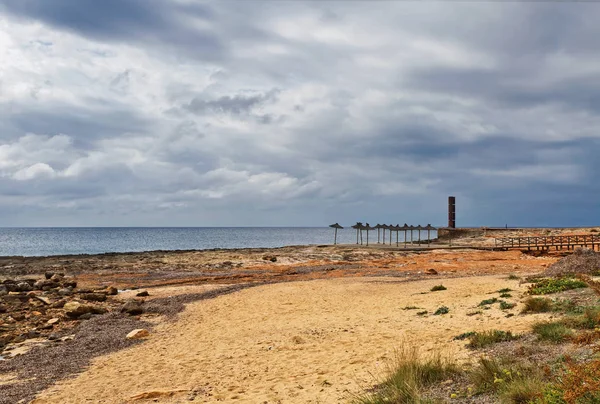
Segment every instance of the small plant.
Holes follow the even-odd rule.
[[[447,290],[447,289],[444,285],[440,284],[441,285],[437,285],[431,288],[430,291],[434,292],[436,291],[440,291]]]
[[[420,309],[419,307],[415,306],[406,306],[401,309],[403,310],[415,310]]]
[[[512,291],[512,289],[508,288],[504,288],[499,290],[498,289],[497,293],[507,293]]]
[[[480,302],[478,306],[484,306],[493,304],[498,302],[498,299],[496,298],[492,298],[490,299],[486,299]]]
[[[529,297],[524,302],[525,306],[522,311],[522,313],[543,313],[552,311],[553,307],[553,301],[547,298],[533,297]]]
[[[495,358],[482,357],[474,368],[469,373],[469,377],[475,388],[478,393],[483,393],[491,391],[499,393],[501,395],[507,394],[514,397],[518,394],[511,394],[522,390],[531,391],[531,389],[526,389],[519,386],[519,384],[523,384],[525,380],[536,380],[540,385],[540,389],[544,387],[539,382],[541,375],[539,369],[518,361],[503,357]],[[529,401],[517,401],[503,400],[503,402],[512,403],[529,403]],[[516,387],[510,387],[515,383]]]
[[[546,341],[550,342],[557,343],[563,342],[570,338],[573,334],[572,330],[566,326],[563,321],[558,321],[556,322],[542,322],[534,324],[533,328],[533,332],[538,335],[538,339],[542,341]]]
[[[500,300],[500,309],[503,310],[508,310],[514,308],[516,305],[516,303],[510,303],[502,300],[501,302]]]
[[[502,293],[501,295],[500,293],[500,298],[510,298],[513,296],[509,293]]]
[[[543,385],[539,379],[534,377],[529,378],[523,377],[517,377],[505,382],[505,385],[501,387],[499,396],[502,402],[509,403],[533,403],[537,400],[543,399],[544,395],[543,389]]]
[[[360,404],[393,403],[424,403],[421,397],[421,391],[425,388],[441,381],[446,380],[459,372],[458,367],[453,363],[443,358],[439,354],[427,359],[421,357],[416,348],[403,347],[397,354],[396,362],[389,371],[389,376],[372,391],[356,398],[355,403]]]
[[[600,307],[596,306],[584,308],[584,311],[582,315],[577,317],[567,319],[566,322],[571,326],[578,329],[594,329],[600,326]]]
[[[543,278],[538,280],[537,280],[529,287],[528,292],[531,295],[541,295],[550,294],[573,289],[584,288],[588,286],[586,282],[578,279],[568,278]]]
[[[468,332],[466,332],[458,335],[453,338],[453,340],[464,340],[476,334],[476,332],[472,331]]]
[[[522,336],[513,334],[509,331],[493,330],[488,330],[490,331],[478,332],[475,333],[469,337],[469,342],[467,345],[468,348],[476,349],[485,347],[496,343],[508,341],[512,341],[520,338]]]
[[[420,316],[423,316],[428,314],[428,311],[426,310],[422,311],[415,313]]]
[[[600,359],[596,359],[588,362],[580,363],[576,363],[570,359],[566,363],[567,369],[560,384],[561,389],[564,393],[563,398],[568,403],[600,403]]]
[[[568,314],[583,314],[586,308],[578,305],[574,300],[567,299],[565,300],[558,300],[552,303],[552,307],[553,311]]]
[[[475,310],[477,311],[472,311],[465,314],[468,316],[473,316],[481,314],[482,314],[484,313],[480,310]]]
[[[443,315],[449,313],[449,308],[445,306],[440,306],[434,313],[434,315]]]
[[[507,278],[509,280],[519,280],[522,279],[518,276],[514,274],[510,274]]]

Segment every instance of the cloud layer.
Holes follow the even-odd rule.
[[[517,3],[305,2],[156,0],[150,8],[144,0],[54,0],[0,0],[0,165],[0,224],[7,226],[36,225],[230,226],[241,225],[320,225],[358,221],[445,224],[446,196],[457,195],[459,225],[596,225],[600,145],[600,49],[598,21],[600,5],[587,3]]]

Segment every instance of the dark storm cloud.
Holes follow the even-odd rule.
[[[253,108],[270,101],[274,101],[279,90],[272,90],[267,93],[247,96],[241,94],[233,96],[223,96],[215,100],[205,100],[197,96],[182,108],[195,114],[216,113],[227,113],[237,115],[249,113]],[[268,118],[262,123],[269,123]]]
[[[189,23],[183,17],[208,21],[214,16],[210,8],[205,3],[179,4],[164,0],[158,0],[150,2],[143,0],[73,0],[0,0],[0,8],[15,16],[27,19],[35,19],[63,30],[71,31],[96,40],[121,42],[162,43],[185,49],[207,59],[219,58],[223,49],[219,39],[210,31]]]

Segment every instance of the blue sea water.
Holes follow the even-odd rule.
[[[333,244],[334,229],[328,228],[282,227],[258,228],[254,227],[228,228],[211,228],[205,227],[183,228],[113,228],[103,227],[87,228],[79,227],[77,228],[0,228],[0,256],[40,256],[78,254],[91,254],[111,252],[134,252],[158,250],[192,250],[222,248],[242,248],[279,247],[292,245]],[[338,230],[338,243],[351,244],[356,243],[356,231],[350,228]],[[377,231],[370,232],[370,242],[377,242]],[[399,240],[404,240],[401,232]]]

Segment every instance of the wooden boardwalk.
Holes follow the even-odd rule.
[[[575,235],[553,236],[510,237],[495,239],[495,248],[507,250],[510,249],[525,249],[530,250],[535,249],[539,250],[562,249],[566,249],[571,250],[577,247],[585,247],[593,249],[600,248],[600,234],[590,234],[586,235]]]

